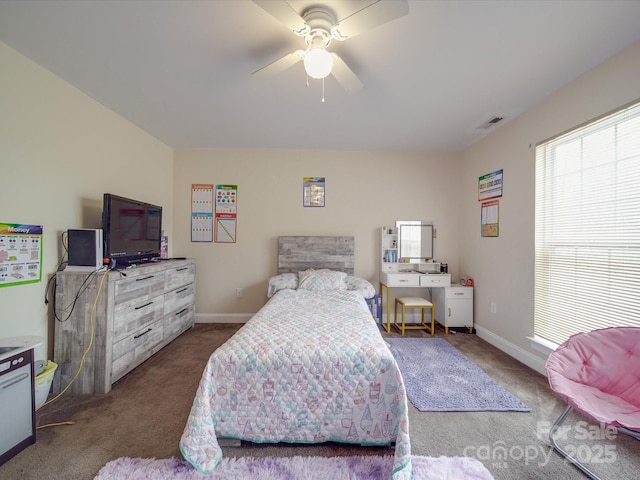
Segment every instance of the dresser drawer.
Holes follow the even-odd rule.
[[[164,335],[163,331],[164,327],[163,319],[161,319],[131,334],[125,338],[113,344],[112,351],[112,359],[111,384],[141,363],[154,353],[154,348],[162,345]]]
[[[167,269],[165,273],[166,277],[164,285],[165,292],[176,289],[177,288],[194,282],[195,276],[195,264],[191,263],[192,264],[185,264]]]
[[[165,272],[155,272],[147,274],[140,274],[117,280],[115,284],[114,307],[116,311],[121,309],[130,307],[130,305],[139,303],[141,299],[151,298],[164,293],[165,287]]]
[[[169,292],[164,295],[164,314],[167,315],[182,309],[187,306],[194,304],[195,300],[194,284],[190,284]]]
[[[164,335],[165,339],[169,339],[178,335],[194,325],[194,313],[195,309],[193,303],[192,303],[179,310],[164,317]]]
[[[134,301],[127,302],[123,309],[118,310],[114,313],[113,324],[113,331],[114,341],[120,340],[133,332],[135,332],[144,326],[162,318],[164,314],[164,298],[162,294],[151,298],[145,296]]]
[[[425,287],[446,287],[450,286],[450,280],[451,278],[449,274],[434,274],[430,275],[426,274],[420,276],[420,286]]]

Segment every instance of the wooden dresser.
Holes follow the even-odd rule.
[[[87,272],[63,271],[56,274],[56,311],[54,349],[54,360],[58,365],[58,373],[54,378],[53,391],[57,393],[67,385],[77,372],[81,360],[90,343],[91,348],[86,355],[82,369],[69,391],[73,393],[106,393],[110,391],[111,385],[173,340],[182,333],[193,326],[195,317],[195,263],[191,260],[168,260],[119,271],[101,272],[91,275]]]

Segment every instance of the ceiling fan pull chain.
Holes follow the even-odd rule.
[[[324,104],[325,100],[325,96],[324,94],[325,90],[325,82],[323,77],[322,80],[322,101]]]

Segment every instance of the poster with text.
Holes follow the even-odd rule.
[[[303,203],[304,207],[325,207],[325,177],[303,177]]]
[[[493,200],[491,201],[483,202],[481,209],[481,237],[499,237],[499,200]]]
[[[237,223],[237,185],[216,185],[215,190],[215,225],[214,229],[215,235],[215,242],[220,243],[236,243]]]
[[[213,242],[213,196],[214,184],[192,184],[191,195],[191,201],[192,205],[191,212],[191,242]]]
[[[0,223],[0,287],[40,282],[42,265],[42,235],[43,229],[41,225],[35,225]]]
[[[478,200],[480,201],[495,198],[502,197],[503,191],[503,168],[483,176],[479,177],[478,188]]]

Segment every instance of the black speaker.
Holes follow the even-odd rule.
[[[103,264],[103,231],[100,229],[71,229],[67,231],[67,240],[68,262],[64,270],[91,271],[102,268]]]

